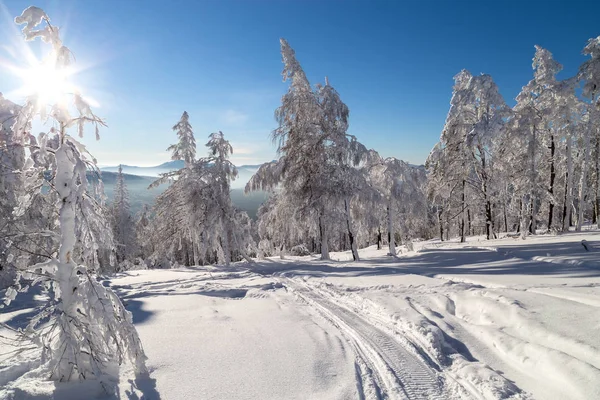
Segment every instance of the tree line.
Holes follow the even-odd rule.
[[[97,162],[79,139],[91,124],[97,139],[104,124],[80,93],[65,93],[51,105],[34,93],[20,106],[0,96],[0,207],[0,283],[5,288],[5,305],[34,284],[43,284],[52,299],[19,335],[34,343],[43,343],[43,358],[53,380],[71,380],[114,375],[114,365],[129,359],[138,373],[146,373],[143,350],[129,314],[116,294],[97,278],[139,264],[144,267],[169,267],[174,265],[229,264],[236,261],[277,255],[318,253],[326,261],[332,251],[350,250],[354,260],[359,260],[358,247],[387,245],[389,256],[396,256],[399,243],[411,249],[413,239],[461,237],[482,234],[491,240],[502,232],[522,235],[582,229],[585,222],[597,223],[600,212],[600,38],[590,39],[583,53],[589,56],[575,77],[557,80],[561,67],[548,51],[536,45],[532,80],[524,86],[514,107],[508,107],[490,75],[473,75],[464,69],[456,77],[449,110],[441,136],[423,166],[415,166],[392,157],[384,158],[348,133],[350,111],[328,79],[312,86],[288,42],[281,38],[282,74],[289,87],[275,113],[277,125],[270,136],[277,147],[278,159],[262,165],[246,185],[246,192],[260,190],[272,192],[254,221],[231,204],[230,185],[238,172],[229,159],[234,150],[221,131],[209,134],[205,156],[197,158],[196,139],[186,111],[173,129],[179,140],[168,148],[174,160],[184,160],[184,168],[162,175],[154,184],[170,183],[154,204],[132,217],[124,176],[119,168],[113,203],[107,206]],[[67,68],[74,59],[43,10],[31,6],[17,20],[27,41],[39,38],[50,47],[48,59],[57,70]],[[32,121],[37,118],[50,123],[48,132],[32,135]]]

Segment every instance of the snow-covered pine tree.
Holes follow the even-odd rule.
[[[41,313],[33,318],[24,334],[42,345],[41,369],[48,372],[50,379],[60,381],[95,379],[114,381],[118,379],[118,365],[127,360],[133,365],[137,373],[146,373],[145,356],[130,314],[113,291],[99,283],[87,270],[84,261],[98,262],[98,242],[112,239],[110,228],[103,219],[102,208],[86,190],[88,181],[86,173],[87,167],[95,168],[95,161],[82,144],[67,132],[74,127],[82,137],[86,123],[95,125],[98,138],[98,127],[105,123],[93,113],[89,105],[78,92],[71,94],[65,89],[54,104],[46,104],[37,93],[30,94],[11,128],[21,142],[29,146],[29,157],[22,172],[29,177],[29,185],[40,189],[48,175],[52,178],[50,187],[54,195],[59,227],[57,256],[51,255],[44,261],[19,272],[21,277],[43,283],[52,288],[53,298]],[[51,25],[50,20],[44,11],[36,7],[28,7],[14,22],[27,25],[22,29],[26,40],[40,39],[52,47],[44,62],[46,68],[55,69],[57,79],[71,62],[71,52],[61,41],[58,28]],[[36,140],[30,132],[32,120],[39,115],[43,120],[52,119],[54,127],[47,133],[41,133]],[[7,301],[13,300],[20,288],[18,283],[7,291]],[[21,208],[14,212],[21,213],[31,205],[32,198],[21,198]]]
[[[189,167],[194,162],[196,153],[196,143],[191,124],[189,122],[189,117],[188,112],[184,111],[180,120],[172,129],[176,132],[179,139],[178,143],[171,146],[166,150],[172,152],[172,160],[183,160],[185,164],[185,167]]]
[[[236,217],[236,212],[231,201],[230,192],[230,184],[238,175],[237,169],[228,158],[234,152],[231,144],[225,139],[223,133],[219,131],[211,134],[206,145],[209,150],[209,156],[199,160],[200,174],[208,184],[204,191],[202,200],[206,207],[203,229],[204,245],[211,250],[216,249],[219,262],[223,261],[227,267],[230,263],[232,254],[240,254],[247,262],[252,262],[246,250],[248,237],[244,238],[240,235],[248,230],[236,225],[241,224],[246,225],[247,219],[240,216]]]
[[[144,204],[136,216],[135,227],[135,239],[137,244],[135,256],[145,259],[146,258],[154,253],[153,242],[153,233],[151,230],[151,225],[150,216],[151,212],[150,207],[146,204]]]
[[[130,210],[129,193],[122,170],[122,166],[119,165],[115,183],[113,203],[111,208],[112,216],[114,240],[115,239],[117,263],[121,263],[122,261],[129,260],[136,250],[135,248],[136,242],[132,216]]]
[[[246,249],[252,246],[251,238],[241,237],[248,231],[247,226],[249,220],[233,207],[230,196],[230,181],[237,176],[237,170],[228,158],[233,150],[221,131],[210,135],[207,145],[210,155],[195,161],[178,171],[164,175],[155,184],[162,183],[171,178],[172,182],[167,190],[158,196],[154,209],[155,216],[151,223],[155,241],[152,246],[154,251],[154,258],[161,259],[166,256],[185,265],[219,262],[229,265],[233,257],[240,256],[251,262]]]

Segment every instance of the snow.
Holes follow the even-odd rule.
[[[386,256],[388,250],[371,247],[359,251],[361,262],[351,262],[352,252],[331,253],[332,261],[323,262],[316,256],[270,258],[253,264],[237,263],[228,268],[202,267],[184,269],[130,271],[107,281],[130,310],[147,355],[150,378],[137,380],[126,370],[121,373],[120,398],[205,399],[325,399],[362,398],[585,399],[600,398],[600,254],[600,231],[554,235],[538,235],[525,240],[509,238],[487,241],[471,238],[466,243],[426,241],[414,243],[416,251],[409,252],[401,246],[397,258]],[[33,355],[24,355],[21,365],[8,365],[0,359],[0,399],[42,398],[74,398],[91,386],[40,384],[34,370]],[[19,309],[14,302],[1,316],[0,321],[15,327],[36,301],[30,299]],[[581,245],[584,239],[591,247],[589,252]]]

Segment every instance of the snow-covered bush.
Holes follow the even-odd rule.
[[[293,246],[290,250],[290,254],[293,256],[307,256],[311,254],[311,253],[308,249],[304,244],[298,244],[300,245]]]

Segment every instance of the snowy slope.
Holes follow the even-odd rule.
[[[415,399],[428,398],[449,399],[600,399],[600,249],[600,232],[557,236],[539,236],[525,241],[510,239],[477,242],[476,238],[465,244],[428,242],[417,243],[418,252],[403,253],[394,259],[373,248],[361,250],[362,262],[348,262],[349,253],[332,254],[338,260],[325,263],[312,256],[263,259],[254,265],[240,264],[228,270],[211,267],[172,270],[130,271],[109,281],[118,292],[132,314],[149,358],[150,379],[135,381],[124,372],[120,386],[121,398],[204,399]],[[22,372],[13,367],[0,392],[0,398],[20,398],[18,390],[32,391],[34,378],[15,380]],[[24,309],[2,314],[2,321],[17,322]],[[76,386],[66,393],[63,385],[60,399],[82,390]],[[59,389],[39,385],[36,391],[48,394]],[[588,241],[589,252],[580,244],[583,238]]]

